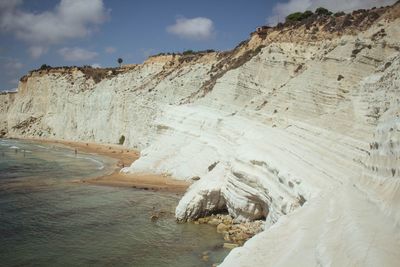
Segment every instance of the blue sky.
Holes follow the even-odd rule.
[[[249,34],[257,26],[282,20],[288,13],[299,10],[314,9],[319,6],[325,6],[334,11],[339,8],[348,10],[367,7],[391,4],[394,0],[340,0],[336,1],[326,0],[275,0],[271,1],[261,0],[205,0],[201,1],[179,0],[163,1],[159,0],[0,0],[0,90],[16,89],[18,79],[30,70],[38,68],[44,63],[52,66],[75,65],[98,65],[103,67],[116,66],[116,60],[119,56],[124,59],[124,63],[142,63],[149,55],[161,52],[177,52],[189,49],[196,50],[210,49],[221,50],[231,49],[241,41],[248,38]]]

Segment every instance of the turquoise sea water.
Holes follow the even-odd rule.
[[[23,141],[0,139],[0,266],[210,266],[214,263],[222,261],[229,251],[222,248],[223,240],[214,227],[206,225],[176,224],[173,214],[180,196],[170,193],[145,191],[126,188],[118,188],[81,184],[72,182],[77,179],[102,175],[110,171],[114,162],[109,159],[93,155],[81,154],[75,155],[73,150],[46,144]],[[158,221],[151,222],[150,217],[154,210],[164,212]],[[209,256],[207,263],[201,259],[205,251]]]

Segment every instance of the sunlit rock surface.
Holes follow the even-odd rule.
[[[265,230],[229,254],[221,266],[398,266],[400,259],[400,173],[400,51],[400,13],[398,4],[377,17],[366,17],[362,28],[333,33],[321,26],[318,33],[313,35],[304,26],[287,30],[271,30],[265,37],[253,34],[250,40],[230,52],[201,54],[192,56],[163,56],[151,58],[143,64],[97,82],[77,70],[34,72],[21,81],[18,94],[0,94],[0,130],[10,137],[36,137],[114,143],[124,134],[125,145],[141,149],[141,157],[129,167],[123,168],[124,172],[155,172],[194,182],[175,209],[178,221],[190,220],[226,210],[237,221],[266,219]]]

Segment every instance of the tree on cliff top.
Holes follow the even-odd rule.
[[[325,8],[321,7],[320,7],[316,9],[315,13],[318,15],[324,15],[328,16],[332,15],[332,12]]]
[[[40,68],[40,70],[44,70],[51,69],[51,66],[46,64],[42,64]]]
[[[302,12],[297,12],[290,14],[286,17],[286,22],[290,22],[301,21],[310,17],[313,15],[313,12],[309,11],[305,11],[304,13]]]
[[[123,61],[123,59],[122,58],[118,58],[117,61],[119,65],[120,68]]]

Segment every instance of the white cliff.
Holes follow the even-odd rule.
[[[266,219],[266,229],[229,254],[221,266],[398,266],[400,259],[400,144],[400,9],[398,5],[372,13],[362,13],[350,20],[353,24],[360,17],[362,27],[340,29],[340,24],[328,22],[271,30],[264,35],[253,34],[250,40],[229,53],[210,53],[188,57],[170,56],[151,58],[146,62],[96,82],[79,70],[34,72],[20,83],[18,95],[0,95],[1,125],[8,136],[19,137],[31,136],[110,143],[117,143],[121,135],[126,136],[126,145],[141,149],[141,157],[123,172],[153,172],[169,174],[176,178],[195,181],[176,208],[176,219],[183,221],[226,210],[238,221]]]

